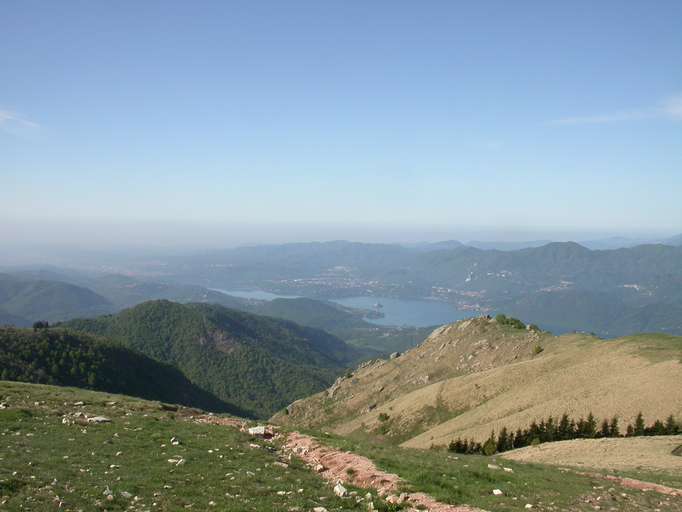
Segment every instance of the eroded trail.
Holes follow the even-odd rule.
[[[377,468],[370,459],[350,452],[343,451],[320,444],[312,438],[294,431],[287,436],[283,446],[285,450],[303,460],[319,473],[322,477],[333,485],[340,481],[351,484],[357,487],[374,490],[389,502],[396,503],[401,503],[433,512],[481,512],[481,509],[463,505],[457,506],[446,504],[438,501],[425,493],[400,493],[400,486],[403,482],[398,475],[385,472]]]
[[[409,510],[426,510],[432,512],[486,512],[481,509],[466,505],[453,505],[441,502],[422,492],[406,493],[400,490],[404,482],[399,475],[380,470],[369,458],[350,452],[340,450],[323,444],[312,437],[298,432],[281,433],[276,433],[274,438],[281,441],[283,455],[297,457],[303,461],[333,486],[340,482],[373,491],[390,503],[403,504]],[[571,470],[577,473],[591,478],[611,481],[623,487],[643,491],[648,491],[671,497],[682,497],[682,490],[654,483],[629,478],[590,472]],[[202,416],[193,418],[198,422],[215,424],[232,427],[244,431],[248,430],[246,422],[233,418],[224,418],[213,416]],[[267,427],[275,432],[277,427]]]

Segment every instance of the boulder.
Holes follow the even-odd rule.
[[[339,482],[340,483],[337,483],[333,490],[336,495],[340,497],[346,497],[348,493],[346,488]]]

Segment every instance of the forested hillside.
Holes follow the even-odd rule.
[[[222,401],[193,384],[177,369],[114,343],[88,335],[55,328],[32,331],[27,329],[1,328],[0,333],[0,379],[54,385],[71,386],[134,396],[193,406],[215,411],[241,413],[240,409]]]
[[[111,304],[108,300],[89,289],[65,282],[23,278],[6,274],[0,274],[0,325],[7,323],[25,325],[38,320],[54,321],[72,317],[76,315],[89,316],[111,311]]]
[[[150,301],[119,313],[94,319],[69,321],[65,324],[70,328],[106,336],[155,359],[176,366],[193,382],[224,400],[238,405],[257,415],[268,415],[295,400],[320,390],[328,385],[348,366],[359,359],[360,352],[328,333],[289,322],[228,309],[218,305],[192,304],[183,305],[166,301]]]

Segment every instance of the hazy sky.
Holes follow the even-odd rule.
[[[283,226],[308,225],[297,238],[353,238],[351,226],[365,225],[364,236],[371,232],[414,233],[445,233],[455,226],[486,229],[611,231],[621,233],[649,230],[682,232],[682,7],[681,1],[525,1],[437,2],[379,1],[61,2],[3,1],[0,17],[0,221],[5,242],[22,230],[50,220],[52,235],[65,241],[87,235],[89,226],[118,225],[120,240],[146,240],[145,227],[181,222],[176,236],[197,234],[192,226],[239,225],[246,241],[287,238]],[[257,237],[248,226],[260,226]]]

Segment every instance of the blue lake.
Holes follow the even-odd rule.
[[[378,310],[384,314],[384,318],[368,319],[368,321],[379,325],[396,326],[411,326],[422,327],[446,324],[472,316],[472,312],[456,310],[452,305],[442,302],[430,300],[413,300],[378,297],[352,297],[333,301],[345,306],[366,309],[374,309],[374,305],[378,303],[384,306]]]
[[[469,311],[461,311],[446,303],[432,300],[413,300],[382,297],[366,297],[362,296],[339,299],[331,299],[330,301],[349,307],[365,309],[375,309],[375,304],[380,304],[384,307],[378,309],[384,314],[383,318],[366,320],[377,325],[396,326],[411,326],[422,327],[446,324],[469,317],[476,314]],[[280,295],[258,290],[245,291],[241,290],[215,290],[232,296],[260,300],[272,300],[276,298],[297,298],[294,296]]]

